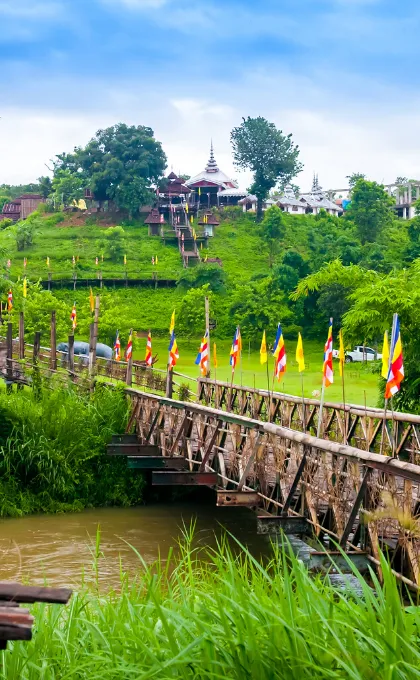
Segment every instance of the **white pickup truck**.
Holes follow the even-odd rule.
[[[382,354],[378,353],[373,349],[369,347],[360,345],[355,347],[352,351],[347,351],[345,354],[345,363],[356,362],[371,361],[377,359],[382,359]],[[333,349],[333,358],[339,358],[339,349]]]

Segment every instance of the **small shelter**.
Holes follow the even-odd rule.
[[[143,222],[148,225],[148,232],[149,236],[158,236],[160,233],[161,227],[165,222],[163,215],[162,216],[157,208],[153,208],[149,214]]]
[[[220,223],[211,211],[207,211],[202,218],[198,223],[198,224],[203,226],[204,234],[206,237],[210,237],[214,236],[214,228],[220,224]]]

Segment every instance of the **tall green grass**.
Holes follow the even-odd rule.
[[[144,481],[141,475],[134,476],[127,468],[126,460],[117,460],[106,457],[106,445],[111,439],[111,434],[124,432],[128,414],[127,400],[122,390],[109,388],[99,385],[93,394],[84,393],[71,387],[50,389],[42,388],[37,391],[27,389],[9,394],[5,391],[0,391],[0,419],[4,426],[0,434],[0,517],[17,516],[35,512],[59,512],[93,506],[137,504],[141,501]]]
[[[31,643],[16,643],[3,653],[1,677],[8,680],[63,680],[86,678],[93,680],[130,679],[141,680],[183,678],[220,680],[227,678],[256,680],[322,678],[350,678],[354,680],[402,680],[420,677],[420,612],[415,606],[403,608],[396,582],[387,563],[383,563],[384,585],[380,586],[374,576],[372,590],[359,575],[362,593],[336,590],[320,577],[313,579],[299,560],[278,547],[270,564],[263,566],[244,549],[234,552],[223,541],[216,551],[209,551],[205,559],[193,549],[188,539],[174,557],[149,567],[140,561],[138,578],[129,578],[121,569],[121,589],[104,595],[94,590],[86,590],[74,595],[68,607],[37,605],[32,608],[36,618],[34,638]]]

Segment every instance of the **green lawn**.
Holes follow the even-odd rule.
[[[376,407],[378,399],[378,376],[372,373],[369,366],[355,365],[345,365],[345,393],[347,403],[365,404]],[[267,390],[267,375],[266,366],[261,366],[259,352],[254,350],[249,351],[247,342],[244,340],[242,364],[237,367],[234,378],[235,383]],[[303,377],[305,396],[310,397],[316,390],[320,391],[322,379],[323,347],[321,343],[307,341],[304,346],[306,367]],[[288,354],[287,372],[281,382],[274,381],[274,390],[296,395],[302,395],[302,383],[295,359],[296,341],[286,341],[286,350]],[[175,370],[196,379],[199,375],[199,369],[194,363],[198,351],[199,341],[195,343],[187,339],[177,339],[180,357]],[[217,350],[218,366],[217,370],[212,369],[212,377],[225,381],[231,381],[231,368],[229,364],[230,340],[217,341]],[[342,385],[338,369],[338,362],[334,362],[335,382],[326,392],[326,400],[342,402]],[[156,368],[164,370],[166,366],[168,345],[168,341],[160,338],[153,340],[153,352],[160,354]],[[273,359],[269,354],[270,382],[270,390],[273,384]],[[144,349],[138,349],[134,355],[136,359],[144,359]],[[145,348],[146,340],[140,342]],[[175,381],[183,381],[179,377]]]

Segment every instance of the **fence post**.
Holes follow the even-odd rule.
[[[24,313],[22,310],[19,315],[19,359],[21,360],[25,358],[25,341],[24,336],[25,332],[24,327]]]
[[[35,334],[34,338],[33,353],[33,362],[35,366],[38,362],[38,359],[40,351],[40,341],[41,335],[40,331],[36,331]]]
[[[72,334],[68,336],[68,369],[71,374],[71,378],[74,379],[74,334]]]
[[[172,399],[173,395],[173,370],[169,370],[169,367],[167,371],[166,393],[166,397]]]
[[[75,272],[73,272],[73,289],[76,290],[77,277],[77,273]]]
[[[48,291],[51,291],[51,285],[52,277],[52,273],[50,272],[48,272],[48,288],[47,286]]]
[[[99,319],[100,301],[100,297],[101,296],[97,295],[95,300],[94,321],[90,325],[90,336],[89,359],[89,374],[91,378],[95,373],[96,361],[97,357],[96,353],[98,336],[98,325]]]
[[[56,337],[56,311],[51,311],[51,318],[50,341],[51,349],[50,364],[50,368],[55,371],[57,368],[57,360]]]

